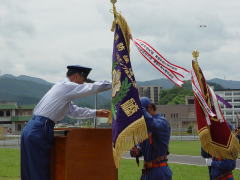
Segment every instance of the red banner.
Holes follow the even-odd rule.
[[[193,70],[196,76],[195,79],[192,75],[192,81],[197,81],[198,85],[195,84],[193,87],[197,88],[198,87],[201,94],[197,96],[194,92],[195,98],[195,106],[197,119],[199,138],[200,136],[201,145],[203,149],[214,157],[218,158],[227,159],[236,159],[240,150],[240,146],[237,138],[231,131],[226,121],[225,120],[219,105],[215,94],[211,88],[209,88],[207,84],[203,74],[199,66],[197,61],[193,61]],[[212,112],[216,114],[215,116],[210,116],[209,111],[208,113],[204,104],[203,104],[203,100],[207,106]]]

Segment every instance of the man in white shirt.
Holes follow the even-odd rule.
[[[51,180],[50,165],[50,160],[51,148],[53,144],[53,134],[54,125],[61,120],[67,115],[71,117],[79,119],[82,118],[105,117],[109,116],[109,110],[94,110],[87,108],[82,108],[72,104],[72,100],[83,97],[88,96],[104,91],[111,89],[111,83],[107,81],[103,81],[92,83],[83,83],[86,81],[87,77],[91,70],[91,68],[84,67],[76,65],[77,66],[68,66],[67,79],[63,81],[56,83],[44,96],[37,105],[34,110],[33,117],[27,124],[24,129],[22,133],[21,142],[21,180]]]

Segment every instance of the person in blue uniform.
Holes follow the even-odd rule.
[[[211,166],[211,179],[216,180],[234,180],[234,178],[232,172],[236,167],[236,160],[225,159],[209,158],[210,159],[206,159],[206,162],[207,166]]]
[[[167,160],[168,153],[169,155],[168,149],[170,137],[170,126],[167,120],[161,115],[156,113],[156,106],[151,103],[150,99],[146,97],[141,97],[141,101],[143,112],[146,122],[149,138],[142,143],[138,147],[134,147],[130,152],[132,157],[137,157],[144,156],[144,168],[142,173],[141,180],[172,180],[172,172],[167,163],[168,159]]]
[[[84,67],[76,65],[78,66],[68,66],[67,77],[66,79],[55,84],[44,96],[36,106],[34,110],[32,119],[27,123],[23,130],[21,138],[21,180],[51,180],[50,166],[51,156],[51,150],[53,143],[54,125],[64,118],[66,115],[70,117],[79,119],[82,118],[105,117],[109,117],[109,111],[105,110],[94,110],[87,108],[83,108],[73,104],[72,101],[75,99],[95,94],[96,93],[111,89],[111,83],[107,81],[103,81],[92,83],[84,83],[87,79],[87,77],[91,70],[91,68]]]
[[[236,160],[225,159],[221,159],[213,157],[209,157],[211,158],[206,158],[206,164],[209,168],[210,170],[210,180],[234,180],[234,178],[232,172],[236,167]],[[230,129],[233,131],[233,128],[231,124],[228,124]],[[207,154],[203,149],[203,154]]]
[[[213,158],[212,157],[210,154],[203,150],[203,148],[201,148],[201,156],[205,159]],[[211,176],[211,170],[212,166],[210,166],[212,165],[208,166],[209,178],[211,180],[213,180]]]

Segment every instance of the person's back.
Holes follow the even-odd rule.
[[[170,128],[169,124],[165,118],[158,114],[154,116],[153,115],[153,119],[151,123],[147,123],[149,136],[149,139],[145,140],[141,145],[141,151],[146,161],[151,161],[155,159],[159,156],[169,155],[168,154],[168,148],[170,137]]]
[[[170,137],[170,126],[166,119],[159,114],[156,114],[156,109],[155,105],[150,103],[150,99],[145,97],[141,99],[142,109],[146,123],[149,136],[149,138],[139,145],[139,148],[134,147],[131,151],[131,155],[134,157],[144,156],[144,168],[142,173],[141,180],[172,180],[172,174],[171,170],[168,166],[167,161],[168,161],[167,157],[168,153],[169,155],[168,148]]]
[[[56,122],[58,122],[63,119],[66,114],[70,116],[71,116],[71,109],[73,109],[73,106],[71,102],[72,100],[83,97],[83,96],[87,96],[96,92],[100,92],[106,90],[108,87],[106,81],[101,81],[89,84],[90,83],[78,84],[77,84],[66,79],[55,84],[44,96],[37,105],[34,110],[33,114],[39,116],[43,116],[53,120]],[[106,84],[105,88],[103,85],[99,89],[99,84]],[[83,115],[86,119],[89,116],[86,114]],[[77,93],[80,92],[82,93]]]

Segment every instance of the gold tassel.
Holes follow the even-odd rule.
[[[112,124],[112,113],[110,112],[107,123]]]
[[[235,160],[238,158],[238,154],[240,150],[240,145],[238,140],[234,133],[231,134],[232,138],[229,139],[229,143],[227,147],[222,147],[218,145],[213,143],[211,137],[210,132],[208,128],[204,128],[198,132],[199,134],[200,139],[202,148],[207,152],[213,156],[217,158],[223,158]]]
[[[113,20],[112,27],[111,26],[111,31],[114,32],[115,30],[116,24],[116,20]]]
[[[134,143],[140,143],[144,141],[144,140],[148,138],[147,129],[144,117],[142,116],[141,118],[131,124],[120,133],[117,139],[115,144],[115,148],[113,148],[113,155],[116,168],[119,168],[119,163],[122,156],[125,152],[129,150],[137,144]]]

